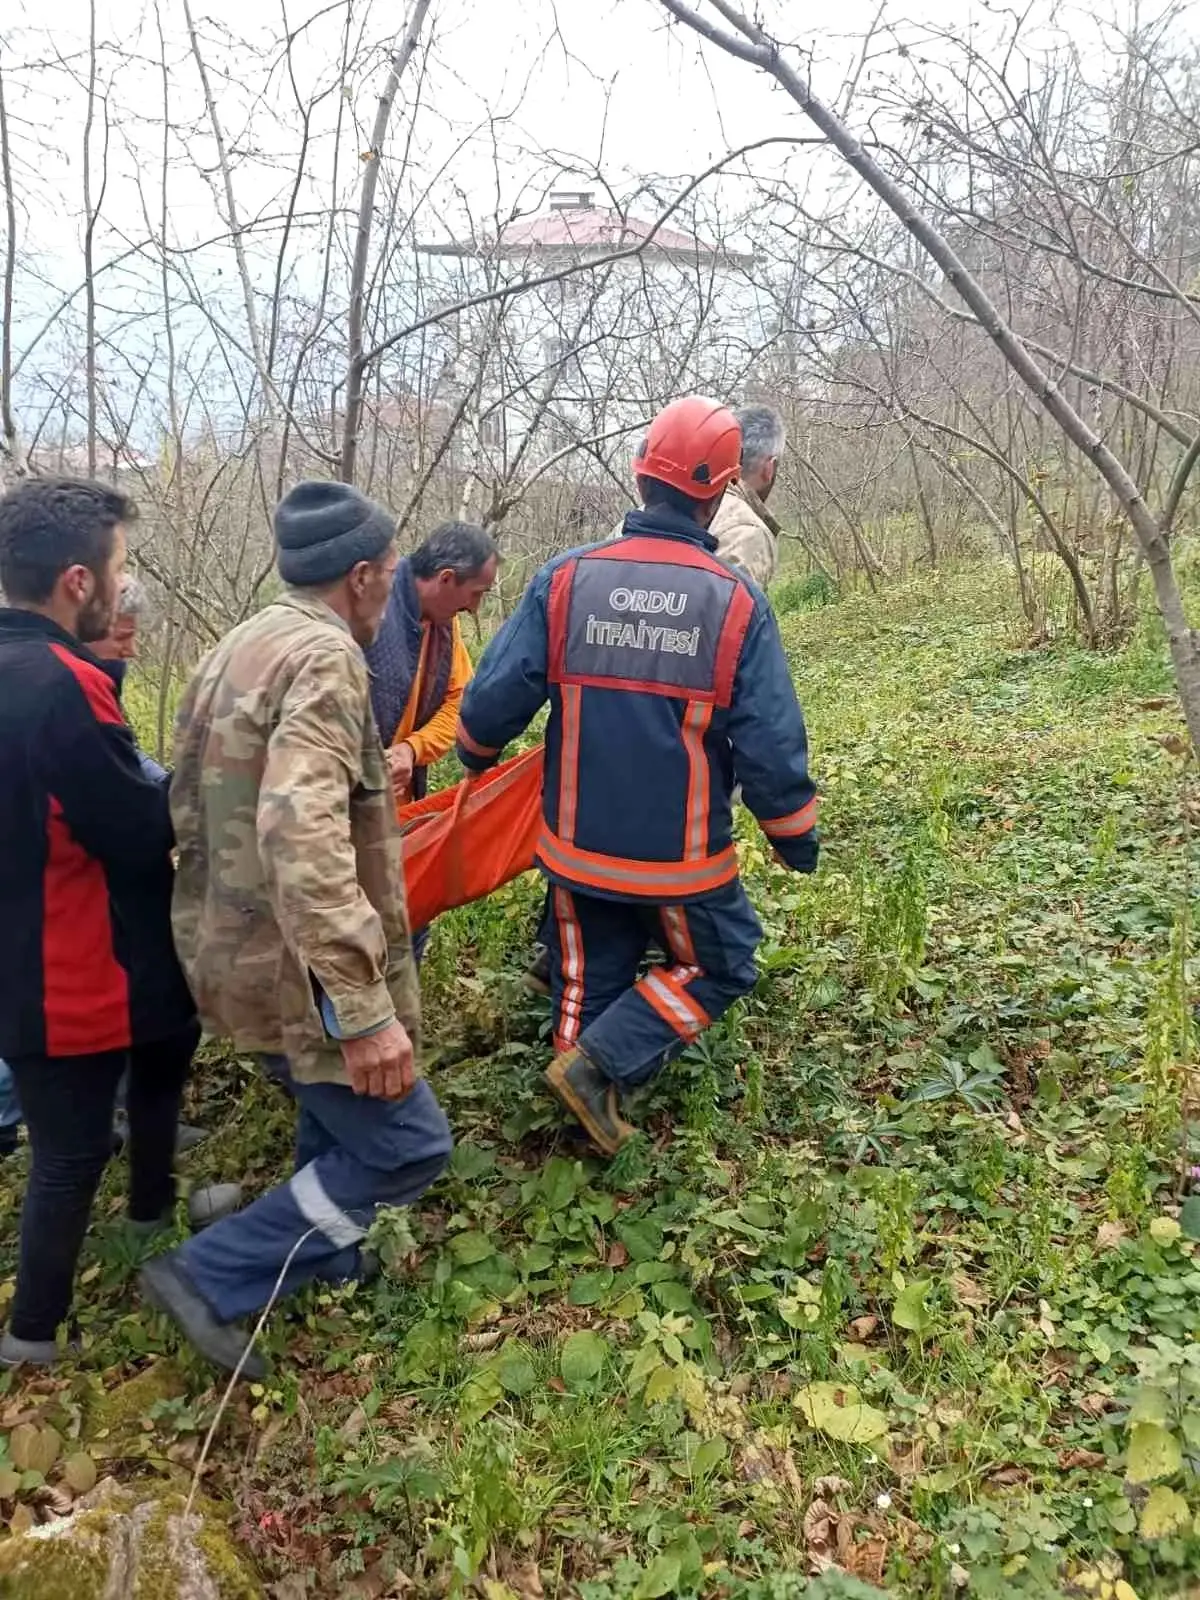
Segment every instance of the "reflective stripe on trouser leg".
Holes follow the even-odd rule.
[[[444,1170],[453,1144],[448,1124],[428,1084],[421,1080],[403,1101],[393,1103],[355,1095],[346,1085],[294,1085],[299,1100],[338,1142],[269,1194],[186,1242],[176,1254],[180,1265],[218,1318],[227,1322],[260,1310],[269,1300],[291,1251],[295,1250],[278,1292],[284,1296],[317,1276],[347,1276],[353,1273],[358,1244],[381,1204],[407,1204],[417,1199]]]
[[[652,970],[643,980],[608,1007],[581,1035],[580,1047],[616,1082],[632,1087],[650,1079],[753,986],[757,978],[754,955],[762,931],[739,880],[698,901],[656,912],[676,965]]]
[[[295,1172],[288,1186],[293,1200],[307,1222],[321,1231],[330,1242],[339,1249],[357,1245],[366,1234],[367,1229],[357,1223],[331,1200],[321,1182],[317,1159]]]
[[[554,1042],[556,1053],[563,1054],[577,1043],[582,1024],[584,996],[585,961],[582,930],[570,892],[557,887],[553,892],[554,917],[557,929],[561,978],[561,987],[557,1005]]]
[[[561,1054],[576,1044],[582,1032],[633,983],[651,931],[645,908],[603,899],[552,885],[547,944],[550,956],[551,1002],[555,1025],[555,1048]]]

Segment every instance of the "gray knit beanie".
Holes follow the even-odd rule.
[[[393,540],[396,526],[388,511],[348,484],[329,481],[305,481],[294,487],[278,505],[274,518],[278,571],[285,582],[298,587],[319,587],[334,583],[348,573],[358,562],[379,560]]]

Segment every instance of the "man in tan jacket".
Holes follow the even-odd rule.
[[[748,405],[734,410],[742,432],[741,475],[738,482],[730,486],[709,531],[718,540],[718,557],[742,568],[764,592],[774,578],[777,562],[777,536],[765,505],[776,478],[779,461],[786,443],[785,425],[778,411],[767,405]]]
[[[247,1335],[235,1322],[312,1279],[345,1280],[360,1271],[360,1244],[380,1204],[410,1204],[443,1172],[452,1148],[449,1126],[429,1086],[413,1075],[420,1011],[389,772],[373,716],[363,649],[376,635],[390,593],[396,558],[389,514],[348,485],[314,481],[296,486],[276,510],[275,529],[283,596],[229,634],[200,667],[186,692],[177,722],[172,812],[179,855],[172,916],[177,949],[206,1029],[261,1057],[297,1101],[296,1171],[290,1181],[142,1270],[142,1288],[210,1361],[232,1369],[242,1357]],[[241,1368],[247,1378],[263,1375],[261,1359],[253,1355]]]

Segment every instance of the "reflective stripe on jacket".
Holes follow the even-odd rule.
[[[675,903],[709,895],[736,877],[738,866],[732,840],[732,795],[735,783],[782,857],[797,870],[811,870],[817,860],[815,791],[808,774],[805,728],[773,616],[760,589],[712,555],[713,539],[688,517],[657,507],[627,516],[622,538],[557,557],[537,574],[515,612],[486,650],[463,702],[458,745],[465,766],[482,771],[526,727],[547,697],[550,701],[539,865],[556,882],[609,898]]]

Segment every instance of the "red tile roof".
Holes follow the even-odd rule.
[[[509,223],[501,228],[498,236],[474,242],[455,241],[417,246],[424,254],[449,256],[496,255],[521,256],[538,252],[575,251],[585,256],[635,247],[639,242],[648,241],[648,252],[674,256],[719,258],[729,261],[742,261],[744,257],[720,250],[689,234],[665,225],[655,230],[653,223],[609,209],[589,206],[551,209],[550,213]]]

